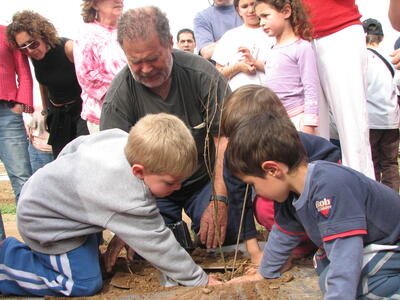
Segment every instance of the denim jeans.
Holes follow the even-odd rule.
[[[32,170],[32,174],[36,172],[39,168],[41,168],[48,163],[52,162],[53,160],[53,155],[50,153],[46,153],[36,149],[30,142],[28,148],[30,158],[30,162]]]
[[[181,197],[177,197],[173,194],[164,198],[157,198],[157,205],[166,224],[176,223],[182,219],[182,207],[186,214],[192,219],[192,230],[197,234],[200,229],[200,220],[205,210],[209,205],[212,193],[211,180],[197,191],[193,191],[190,196]],[[226,233],[226,237],[224,245],[230,245],[236,243],[237,238],[239,231],[241,216],[244,199],[246,184],[237,178],[227,169],[225,160],[224,165],[224,181],[227,187],[229,203],[228,208],[228,221]],[[251,190],[248,195],[247,203],[242,227],[241,240],[247,240],[256,237],[257,233],[254,220],[251,199]]]
[[[0,160],[3,162],[10,180],[17,202],[23,185],[32,174],[28,149],[28,142],[23,120],[22,114],[17,114],[12,112],[5,101],[0,101]]]
[[[0,100],[0,159],[3,163],[5,167],[15,195],[16,200],[17,202],[23,185],[31,175],[31,169],[28,150],[28,142],[23,120],[22,114],[13,113],[6,102]],[[0,239],[4,239],[5,233],[0,213]]]

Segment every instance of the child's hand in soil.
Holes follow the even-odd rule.
[[[117,236],[115,235],[112,239],[108,245],[107,250],[102,254],[102,258],[106,272],[109,273],[111,272],[113,267],[115,264],[121,250],[124,248],[126,249],[127,257],[127,258],[129,262],[133,261],[134,251],[133,249],[128,246],[128,245]]]
[[[263,256],[263,252],[259,246],[258,242],[256,238],[251,238],[253,239],[245,240],[245,242],[244,242],[248,253],[249,253],[251,260],[252,263],[256,265],[259,265]]]
[[[223,284],[223,282],[219,281],[217,278],[212,275],[208,275],[208,284],[206,285],[214,285]]]
[[[260,273],[257,272],[253,274],[244,275],[233,279],[228,281],[227,283],[228,283],[247,282],[248,281],[257,281],[265,279]]]

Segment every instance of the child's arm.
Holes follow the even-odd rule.
[[[248,74],[253,74],[256,72],[256,68],[254,65],[250,65],[247,63],[243,61],[239,61],[232,65],[222,66],[217,63],[216,66],[218,70],[222,75],[229,80],[238,74],[242,72]]]
[[[180,284],[186,286],[199,286],[208,284],[208,275],[198,266],[197,266],[188,253],[178,243],[171,230],[167,228],[164,221],[158,211],[155,201],[145,201],[138,199],[132,199],[143,202],[141,206],[122,213],[115,213],[105,227],[114,233],[138,254],[162,272],[166,276]]]
[[[263,254],[263,252],[259,246],[258,242],[256,238],[252,238],[244,241],[246,249],[250,256],[252,263],[258,265],[260,264]]]
[[[358,284],[360,279],[360,275],[362,267],[363,253],[363,237],[360,235],[343,238],[340,238],[324,243],[324,247],[330,262],[328,271],[325,282],[320,286],[325,286],[327,290],[325,294],[324,300],[335,299],[355,299]]]
[[[274,225],[269,235],[267,243],[264,248],[263,255],[258,272],[254,274],[245,275],[234,279],[228,282],[230,283],[259,280],[267,278],[275,278],[280,277],[282,268],[288,259],[293,249],[297,246],[301,239],[303,235],[290,235],[285,233],[278,229],[276,225]]]
[[[293,235],[285,233],[279,229],[276,225],[274,225],[269,235],[268,240],[263,252],[263,256],[260,265],[259,269],[259,273],[265,278],[278,278],[281,274],[281,269],[289,258],[290,254],[294,248],[298,245],[300,241],[303,236],[302,234],[297,235]]]
[[[318,126],[318,107],[320,83],[319,80],[316,59],[315,54],[310,43],[304,43],[299,51],[299,56],[298,63],[302,85],[303,85],[304,95],[304,118],[303,122],[305,127],[314,127]],[[314,134],[310,128],[306,128],[305,132],[310,134]]]

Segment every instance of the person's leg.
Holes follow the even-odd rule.
[[[253,206],[251,198],[251,187],[249,186],[246,199],[245,198],[247,184],[236,177],[226,168],[226,156],[224,162],[224,180],[227,188],[229,204],[228,217],[228,224],[226,238],[226,243],[232,244],[237,242],[240,224],[241,226],[241,231],[240,240],[246,240],[254,238],[257,236],[257,232],[254,219]],[[246,203],[242,222],[241,222],[244,203]]]
[[[0,158],[3,162],[11,182],[16,199],[17,202],[23,185],[32,174],[29,157],[28,148],[28,142],[23,120],[22,115],[14,113],[11,111],[6,102],[0,100]]]
[[[246,188],[246,184],[231,174],[224,163],[224,179],[228,193],[228,221],[224,245],[228,245],[235,244],[237,240],[239,230],[244,199]],[[186,199],[184,206],[185,211],[192,220],[192,228],[197,234],[200,229],[200,221],[205,209],[207,208],[210,202],[212,192],[211,181],[198,191],[190,198]],[[257,233],[255,225],[251,199],[251,189],[249,189],[247,196],[246,207],[241,230],[241,240],[246,240],[256,237]]]
[[[193,242],[189,231],[186,223],[182,221],[182,206],[185,198],[175,197],[170,196],[166,198],[157,198],[157,207],[158,207],[166,225],[173,233],[176,239],[180,244],[185,249],[190,252],[193,248]]]
[[[192,221],[191,229],[197,234],[200,229],[200,224],[201,218],[205,210],[208,206],[210,202],[212,192],[211,189],[211,182],[209,182],[203,186],[203,187],[196,191],[189,197],[185,199],[184,203],[184,207],[185,213],[189,216]]]
[[[171,224],[176,223],[182,220],[182,204],[178,201],[174,199],[168,197],[166,198],[158,198],[156,199],[157,203],[157,207],[159,208],[161,216],[163,217],[165,224]]]
[[[34,173],[40,168],[41,168],[48,163],[49,163],[54,160],[53,159],[53,154],[49,153],[42,152],[33,147],[34,146],[30,143],[29,142],[28,150],[30,158],[30,162],[32,170],[32,173]]]
[[[319,284],[320,290],[324,293],[326,292],[327,288],[327,281],[326,283],[327,278],[327,274],[329,270],[329,266],[330,262],[324,249],[323,248],[319,248],[316,252],[313,257],[313,265],[319,277]]]
[[[26,245],[13,238],[8,238],[4,240],[0,250],[0,293],[4,295],[10,294],[14,295],[33,296],[89,296],[94,294],[100,290],[102,286],[102,279],[99,262],[98,251],[98,246],[96,235],[91,235],[83,245],[66,253],[57,255],[50,255],[38,253],[33,251]]]
[[[374,172],[369,141],[369,135],[368,120],[366,104],[366,90],[367,84],[366,79],[367,57],[365,42],[365,36],[361,25],[353,25],[328,36],[316,39],[314,45],[316,50],[318,69],[321,85],[334,117],[340,138],[343,160],[343,164],[361,172],[374,179]]]
[[[4,226],[2,217],[1,212],[0,210],[0,241],[4,240],[6,237]]]
[[[384,250],[379,251],[371,257],[370,256],[367,264],[363,267],[357,293],[357,299],[400,299],[400,244],[396,249]],[[378,246],[385,246],[383,245],[375,245]]]
[[[370,137],[371,151],[374,168],[376,180],[381,183],[381,173],[382,169],[381,168],[381,159],[382,153],[381,154],[382,149],[381,148],[382,130],[370,129]]]
[[[92,134],[96,133],[100,131],[100,127],[99,124],[94,123],[89,121],[86,121],[88,130],[90,134]]]
[[[386,130],[380,130],[384,132],[383,133],[380,146],[381,148],[381,160],[380,164],[382,173],[381,182],[395,190],[397,192],[399,192],[399,186],[400,182],[398,162],[397,157],[398,159],[399,135],[399,129],[388,129]]]

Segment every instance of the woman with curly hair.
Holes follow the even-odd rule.
[[[281,100],[297,130],[312,134],[316,134],[316,129],[319,122],[319,113],[318,106],[320,85],[317,68],[315,53],[310,42],[312,38],[311,26],[308,20],[308,16],[300,0],[257,0],[255,9],[257,15],[260,19],[260,24],[265,33],[269,36],[276,38],[276,42],[269,53],[265,67],[265,72],[266,78],[265,85],[274,91]]]
[[[99,132],[99,126],[102,104],[108,88],[116,74],[126,65],[126,58],[124,53],[117,40],[117,22],[123,11],[123,0],[83,0],[82,5],[82,14],[85,24],[81,30],[82,34],[74,42],[73,52],[77,77],[82,90],[81,96],[83,101],[81,117],[86,120],[90,133]]]
[[[12,23],[7,26],[7,38],[14,46],[26,54],[31,60],[34,67],[36,78],[39,83],[43,106],[42,114],[47,114],[47,118],[46,122],[50,134],[48,143],[52,146],[54,158],[56,158],[64,146],[79,135],[88,134],[88,130],[86,124],[80,117],[82,105],[81,95],[81,89],[77,80],[73,60],[73,41],[69,39],[58,37],[57,32],[53,24],[49,22],[46,18],[35,12],[26,10],[15,14],[12,19]]]

